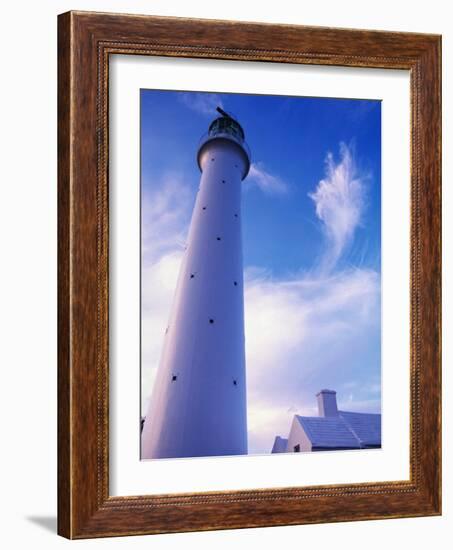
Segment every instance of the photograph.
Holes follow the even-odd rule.
[[[57,434],[52,420],[50,448],[58,446],[57,465],[45,460],[58,484],[56,531],[67,540],[129,536],[175,533],[238,530],[280,527],[279,533],[305,527],[303,539],[314,545],[338,546],[338,529],[345,530],[346,543],[374,540],[382,547],[381,519],[392,519],[389,542],[398,523],[428,521],[442,532],[442,468],[442,218],[442,47],[442,26],[434,11],[379,9],[386,25],[374,24],[358,9],[352,18],[336,3],[336,16],[315,4],[307,17],[279,8],[258,22],[255,10],[242,3],[236,19],[212,12],[157,14],[68,10],[58,15],[58,64],[52,62],[55,79],[35,78],[36,86],[52,82],[53,91],[31,102],[33,114],[43,115],[37,136],[57,117],[57,133],[19,150],[45,161],[51,141],[57,141],[49,180],[57,174],[57,241],[48,282],[57,283],[57,308],[39,307],[32,310],[56,313],[57,343],[48,341],[57,362]],[[29,169],[35,200],[24,200],[23,186],[18,186],[21,205],[55,228],[35,176],[37,162],[13,161],[12,183],[19,166]],[[16,255],[30,264],[13,275],[43,266],[41,252],[32,264],[28,216],[16,216],[26,239]],[[38,110],[58,90],[58,111]],[[36,361],[36,346],[28,346],[34,354],[29,363],[44,382]],[[56,502],[46,483],[39,494]],[[425,528],[412,541],[426,543]],[[379,525],[377,536],[369,536],[373,524]],[[18,320],[25,317],[15,303]]]
[[[292,96],[140,89],[141,234],[141,409],[138,423],[141,434],[141,460],[372,449],[381,449],[381,322],[381,103],[378,99]]]

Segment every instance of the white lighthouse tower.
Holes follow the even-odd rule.
[[[218,107],[221,116],[213,121],[198,150],[198,164],[202,174],[189,231],[188,244],[180,272],[164,346],[150,403],[142,433],[142,458],[166,458],[247,454],[246,383],[245,370],[243,267],[241,227],[241,182],[247,176],[250,165],[250,155],[240,123]]]

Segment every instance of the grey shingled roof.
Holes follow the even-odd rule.
[[[305,417],[296,415],[300,423],[311,443],[313,448],[337,448],[358,449],[370,445],[380,445],[381,441],[380,431],[381,421],[381,414],[356,413],[339,411],[339,415],[334,417]]]
[[[330,448],[360,448],[360,444],[358,440],[341,417],[304,417],[296,415],[313,447]]]
[[[354,433],[361,442],[362,446],[375,445],[381,445],[381,414],[362,413],[339,411],[340,416],[344,419]]]

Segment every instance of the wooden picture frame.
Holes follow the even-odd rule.
[[[80,538],[343,521],[436,515],[441,514],[441,335],[440,325],[441,291],[441,38],[436,35],[341,29],[82,12],[60,14],[58,24],[58,258],[58,533],[68,538]],[[410,359],[410,480],[343,485],[125,497],[109,496],[109,430],[108,417],[109,357],[108,156],[108,106],[109,58],[110,54],[183,57],[398,69],[410,71],[411,118]]]

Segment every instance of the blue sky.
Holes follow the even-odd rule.
[[[293,414],[316,414],[316,392],[325,387],[336,390],[340,407],[346,410],[380,412],[380,339],[381,105],[379,101],[343,99],[141,90],[142,243],[142,410],[145,411],[159,357],[164,332],[200,175],[196,160],[197,144],[216,114],[215,107],[220,104],[240,121],[252,152],[252,165],[249,175],[243,183],[243,227],[249,452],[256,453],[269,452],[275,435],[287,436]]]

